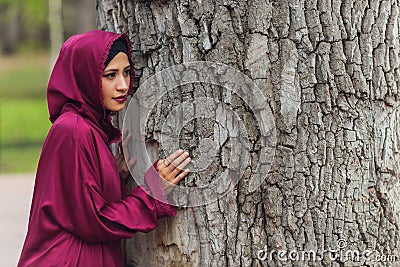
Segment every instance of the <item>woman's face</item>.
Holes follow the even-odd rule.
[[[130,83],[130,64],[127,56],[124,52],[119,52],[109,63],[105,68],[103,72],[102,79],[102,90],[104,102],[105,109],[107,110],[116,112],[122,110],[125,106],[126,101]]]

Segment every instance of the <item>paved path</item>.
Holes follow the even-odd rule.
[[[34,179],[34,174],[0,174],[0,257],[1,267],[15,267],[17,263],[22,247],[26,232],[30,206],[32,196]]]

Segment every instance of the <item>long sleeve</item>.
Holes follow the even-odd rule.
[[[156,206],[157,210],[158,218],[174,216],[176,215],[176,207],[172,205],[175,204],[172,198],[172,193],[167,196],[163,187],[161,180],[162,178],[158,175],[157,164],[157,160],[147,171],[144,176],[145,188],[148,188],[147,192],[150,191],[155,201]]]
[[[176,212],[176,208],[167,202],[170,202],[164,192],[158,175],[155,169],[152,166],[145,174],[146,186],[134,187],[124,199],[108,203],[102,196],[94,186],[88,186],[88,192],[92,199],[95,208],[105,227],[111,230],[116,228],[117,232],[111,232],[112,236],[118,236],[118,231],[124,228],[128,228],[128,235],[132,233],[129,230],[144,232],[148,232],[152,230],[156,227],[159,218],[166,217],[175,216]],[[93,239],[89,235],[86,239]],[[97,239],[100,237],[95,237],[93,238]]]
[[[88,242],[99,242],[130,238],[136,231],[147,232],[157,227],[158,218],[175,215],[175,208],[169,205],[166,197],[162,190],[157,172],[151,168],[145,175],[145,180],[150,182],[148,187],[139,187],[132,189],[129,195],[121,200],[120,180],[115,159],[101,138],[78,118],[76,123],[62,127],[54,127],[43,149],[41,161],[38,171],[36,185],[37,191],[34,197],[34,211],[39,215],[34,218],[54,223],[62,228]]]

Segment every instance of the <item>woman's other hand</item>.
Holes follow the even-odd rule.
[[[118,147],[119,149],[117,157],[117,161],[120,177],[120,178],[124,180],[128,178],[130,173],[130,169],[133,168],[137,161],[137,157],[133,157],[129,159],[128,158],[128,163],[126,162],[123,151],[126,149],[129,142],[132,138],[132,137],[129,133],[125,139],[120,143]],[[124,134],[127,134],[126,130],[125,132],[124,130]]]
[[[189,157],[189,153],[181,149],[179,149],[163,160],[159,160],[157,163],[157,169],[159,174],[163,179],[164,189],[167,194],[171,193],[175,185],[189,173],[189,169],[184,168],[191,162],[191,158]]]
[[[131,158],[128,162],[128,165],[125,159],[123,154],[119,154],[117,157],[117,161],[119,169],[120,178],[124,180],[128,178],[130,173],[130,171],[129,170],[135,165],[137,161],[137,157],[135,157]]]

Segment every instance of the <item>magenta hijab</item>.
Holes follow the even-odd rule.
[[[95,30],[82,34],[74,35],[67,40],[62,47],[48,84],[47,95],[48,106],[50,117],[52,124],[63,113],[69,110],[73,109],[96,124],[99,128],[103,130],[105,142],[109,144],[118,141],[121,136],[120,131],[111,125],[111,113],[104,108],[101,86],[101,79],[105,64],[110,48],[115,40],[119,38],[125,38],[128,47],[129,55],[131,52],[131,46],[128,37],[124,34],[120,34],[99,30]],[[132,65],[130,89],[134,79],[133,63],[128,55],[130,64]]]
[[[120,132],[112,126],[109,112],[104,108],[101,90],[101,79],[105,61],[113,41],[122,36],[127,39],[125,35],[99,31],[93,31],[69,38],[62,48],[50,79],[48,90],[48,103],[51,120],[53,124],[43,146],[37,170],[27,234],[18,265],[20,267],[36,266],[107,267],[121,267],[123,263],[121,240],[132,237],[137,231],[148,232],[155,228],[160,218],[176,215],[176,209],[170,205],[159,176],[155,168],[150,168],[144,175],[146,184],[133,188],[123,196],[121,189],[121,179],[118,172],[118,166],[108,144],[119,139]]]

